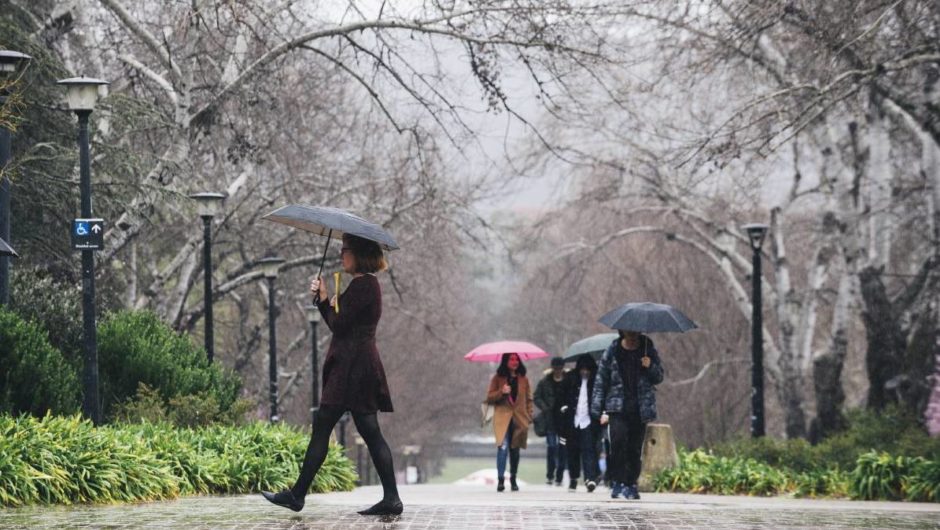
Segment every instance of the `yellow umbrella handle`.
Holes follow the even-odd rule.
[[[334,272],[334,284],[336,296],[334,306],[334,310],[338,315],[340,311],[339,303],[339,299],[341,280],[341,272]]]

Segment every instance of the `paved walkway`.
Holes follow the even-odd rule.
[[[589,495],[584,490],[574,493],[550,486],[532,485],[519,492],[499,493],[475,486],[423,485],[400,488],[406,508],[402,516],[382,519],[358,516],[355,511],[370,505],[380,497],[381,491],[376,487],[359,488],[355,492],[308,496],[306,509],[298,514],[269,505],[260,496],[192,497],[170,502],[97,507],[0,509],[0,529],[25,528],[116,528],[255,529],[267,530],[320,528],[459,529],[500,528],[528,529],[621,528],[652,529],[693,528],[723,529],[842,528],[940,529],[940,504],[800,500],[667,494],[644,494],[642,501],[610,500],[605,487]]]

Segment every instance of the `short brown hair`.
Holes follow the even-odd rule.
[[[344,246],[348,247],[355,259],[356,273],[374,273],[383,271],[387,269],[388,265],[381,247],[376,242],[353,235],[349,234],[344,234],[343,239]]]

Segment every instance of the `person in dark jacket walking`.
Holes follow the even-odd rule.
[[[343,237],[341,255],[343,270],[354,276],[344,293],[330,297],[322,277],[312,281],[311,289],[324,320],[333,334],[323,367],[323,386],[319,408],[313,421],[313,430],[299,476],[293,487],[276,494],[263,491],[264,497],[274,504],[296,511],[303,509],[305,496],[327,454],[330,434],[340,418],[346,411],[350,411],[357,429],[366,443],[383,487],[384,498],[371,508],[358,512],[363,515],[396,515],[402,513],[403,506],[398,493],[391,451],[381,432],[377,418],[377,411],[392,412],[393,408],[383,366],[376,347],[376,330],[382,311],[381,289],[375,274],[386,269],[387,265],[380,246],[374,242],[348,234]]]
[[[568,455],[569,482],[569,491],[575,491],[583,467],[584,475],[584,483],[589,493],[596,488],[598,477],[598,468],[597,437],[599,429],[598,420],[592,417],[590,412],[597,368],[597,364],[588,353],[577,357],[575,370],[566,375],[563,411],[564,417],[563,423]]]
[[[564,405],[563,400],[565,381],[564,358],[556,357],[551,360],[551,370],[537,385],[534,395],[534,403],[546,423],[547,466],[546,483],[550,485],[554,482],[556,486],[560,486],[567,466],[567,452],[564,446],[560,445],[562,415],[560,408]]]
[[[649,338],[636,332],[620,331],[620,339],[612,342],[603,355],[600,361],[593,391],[591,414],[609,429],[610,451],[608,458],[608,477],[611,483],[611,498],[640,499],[637,482],[641,469],[641,454],[646,424],[656,419],[655,386],[663,381],[664,371],[658,352]]]

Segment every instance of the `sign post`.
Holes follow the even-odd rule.
[[[84,219],[80,218],[73,220],[71,234],[72,246],[74,250],[103,250],[103,240],[105,221],[100,218],[94,218]]]

